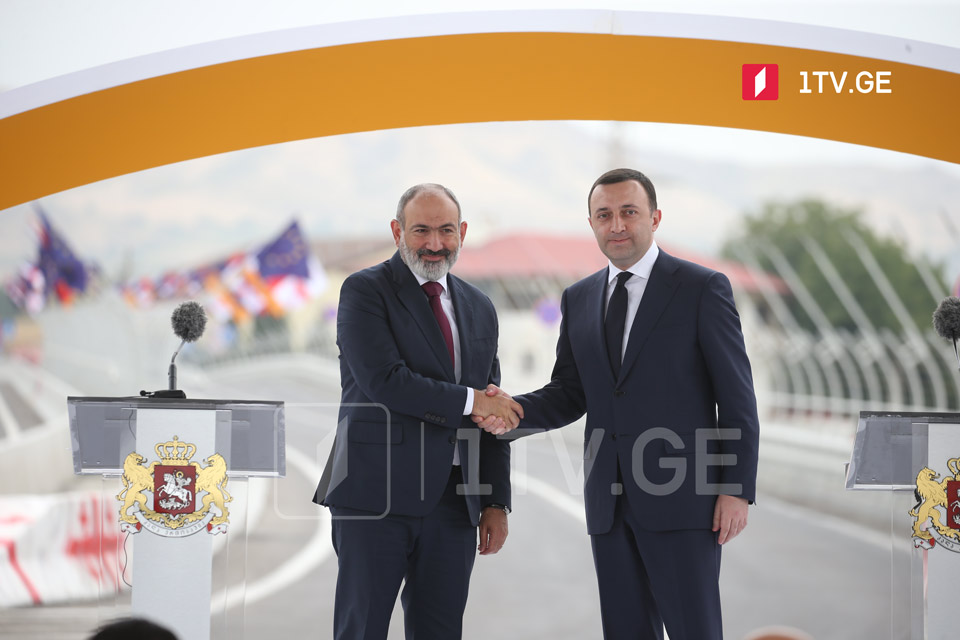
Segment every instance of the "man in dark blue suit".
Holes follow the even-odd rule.
[[[481,555],[496,553],[505,542],[510,499],[510,444],[476,427],[469,415],[496,416],[500,424],[516,426],[523,411],[512,399],[489,397],[477,389],[499,383],[498,324],[494,305],[479,290],[448,273],[456,259],[467,229],[454,194],[441,185],[425,184],[410,188],[400,199],[392,230],[398,251],[389,261],[353,274],[342,284],[337,322],[342,391],[336,438],[314,500],[331,508],[334,545],[339,563],[333,634],[339,640],[385,640],[400,584],[407,640],[447,640],[460,638],[469,580],[478,547]]]
[[[711,640],[723,638],[719,592],[720,546],[740,533],[747,524],[748,504],[754,500],[759,427],[751,370],[729,281],[723,274],[676,258],[659,249],[652,238],[662,219],[652,182],[639,171],[620,169],[605,173],[594,184],[588,197],[589,222],[609,266],[566,289],[561,304],[563,314],[552,381],[540,390],[515,398],[524,409],[523,428],[548,429],[563,426],[587,414],[584,449],[586,514],[599,584],[604,639],[662,639],[664,625],[671,640]],[[480,425],[496,434],[510,427],[490,417]]]

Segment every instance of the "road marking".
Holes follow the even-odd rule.
[[[245,589],[228,589],[228,597],[211,605],[214,612],[228,609],[241,604],[249,605],[264,599],[284,589],[291,584],[305,577],[316,567],[324,563],[333,551],[330,536],[331,531],[329,511],[324,508],[319,510],[316,530],[305,546],[274,571],[260,579],[248,584]],[[322,471],[309,457],[293,447],[289,447],[286,452],[287,462],[308,478],[319,478]]]
[[[330,516],[328,509],[321,509],[315,532],[305,546],[274,571],[260,579],[248,584],[246,590],[228,587],[228,595],[224,600],[215,602],[211,608],[215,611],[225,610],[242,604],[249,605],[269,597],[308,575],[327,560],[332,553]],[[519,472],[513,472],[513,477],[516,481],[525,483],[531,492],[582,523],[586,523],[583,504],[558,490],[546,482]],[[322,470],[307,456],[291,446],[287,451],[287,461],[307,478],[320,477]]]

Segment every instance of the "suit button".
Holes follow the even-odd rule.
[[[450,444],[455,444],[457,440],[458,439],[454,436],[450,436],[448,440]]]
[[[626,394],[625,393],[624,391],[620,389],[616,389],[614,392],[614,396],[617,397],[621,397]]]
[[[618,434],[614,433],[612,434],[611,435],[611,439],[615,440],[617,439],[617,435]]]

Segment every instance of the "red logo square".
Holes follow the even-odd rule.
[[[779,96],[778,80],[779,76],[779,69],[777,64],[743,64],[742,69],[742,100],[777,100]]]
[[[946,487],[947,515],[947,526],[953,529],[960,529],[960,481],[954,480],[949,480]]]
[[[191,465],[158,465],[154,469],[154,510],[158,513],[178,514],[185,513],[193,513],[196,509],[195,489],[196,477],[196,468]]]

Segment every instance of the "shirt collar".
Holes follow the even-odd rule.
[[[436,281],[442,286],[443,290],[441,296],[449,296],[449,291],[447,283],[447,273],[442,278]],[[419,275],[411,270],[421,288],[425,283],[430,282],[430,280],[423,278]]]
[[[625,270],[622,270],[612,264],[612,262],[608,262],[608,283],[612,283],[620,273],[627,271],[634,275],[645,279],[649,278],[653,266],[659,254],[659,249],[654,239],[650,247],[641,259],[633,265]]]

